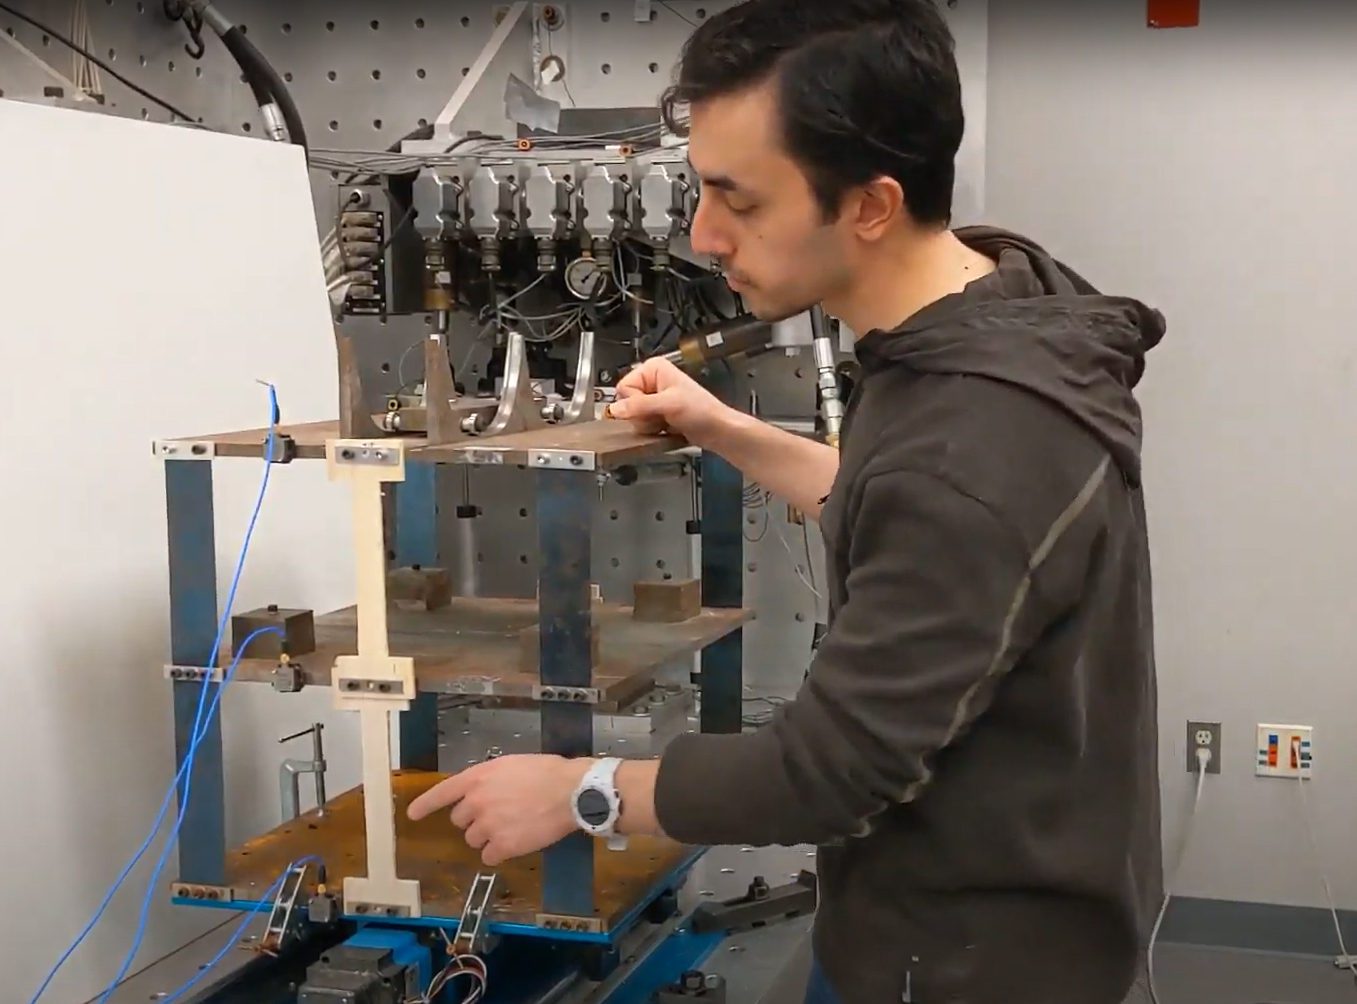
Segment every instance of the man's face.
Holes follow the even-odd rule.
[[[826,222],[805,175],[784,150],[779,132],[775,90],[770,85],[696,104],[690,110],[689,160],[703,187],[692,227],[692,248],[721,260],[731,289],[741,295],[749,311],[771,323],[794,316],[827,299],[832,300],[849,283],[856,247],[850,227],[839,221]]]

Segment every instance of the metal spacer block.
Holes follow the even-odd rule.
[[[413,915],[407,906],[361,902],[346,902],[344,906],[345,914],[367,917],[378,917],[409,918]]]
[[[561,470],[595,471],[597,467],[596,454],[590,451],[573,451],[553,449],[528,450],[529,467],[538,469]]]
[[[175,882],[171,887],[171,898],[208,902],[230,903],[236,901],[235,890],[231,887],[224,887]]]
[[[532,696],[534,700],[545,702],[557,702],[583,704],[599,704],[602,698],[599,688],[585,687],[553,686],[537,684],[532,687]]]
[[[164,669],[165,678],[177,682],[202,682],[208,679],[213,683],[221,683],[224,678],[224,670],[220,667],[212,669],[172,665],[166,665]]]
[[[159,440],[154,442],[153,449],[156,456],[165,460],[210,460],[216,456],[216,444],[210,441]]]
[[[604,934],[604,925],[602,919],[598,918],[545,914],[539,914],[535,917],[537,926],[549,930],[576,933],[597,934]]]

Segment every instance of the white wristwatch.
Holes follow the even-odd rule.
[[[622,761],[618,758],[603,758],[593,765],[583,778],[572,796],[572,810],[575,822],[583,831],[597,837],[606,838],[610,849],[623,850],[626,846],[626,838],[617,834],[615,828],[621,814],[621,798],[615,783],[615,774]]]

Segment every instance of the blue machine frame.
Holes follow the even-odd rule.
[[[546,468],[535,473],[540,552],[539,601],[541,684],[549,686],[590,686],[592,673],[590,592],[595,478],[591,471]],[[169,554],[172,661],[177,666],[206,667],[218,627],[212,457],[177,456],[165,460]],[[743,603],[743,479],[737,469],[708,453],[695,461],[701,484],[702,598],[704,607],[737,608]],[[179,847],[179,883],[224,887],[226,862],[224,783],[220,715],[199,742],[193,767],[192,797],[184,814]],[[434,567],[439,564],[439,465],[408,460],[405,481],[395,484],[395,549],[399,565]],[[702,650],[700,684],[702,732],[738,732],[742,722],[742,631],[739,627]],[[575,833],[543,854],[543,913],[590,917],[594,911],[593,838]],[[544,700],[539,704],[542,752],[586,757],[594,752],[592,707]],[[697,851],[674,871],[660,878],[649,895],[616,927],[602,933],[568,932],[486,920],[489,932],[612,945],[639,921],[647,906],[680,884],[701,853]],[[437,694],[425,693],[401,716],[399,768],[437,770]],[[182,766],[190,746],[204,683],[177,679],[173,684],[177,768]],[[252,902],[175,899],[185,905],[249,909]],[[405,926],[455,927],[447,917],[388,922]],[[711,949],[704,939],[690,940],[689,962]]]

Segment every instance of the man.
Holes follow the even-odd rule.
[[[707,20],[688,42],[667,108],[689,108],[691,165],[703,183],[692,246],[717,257],[749,309],[771,322],[820,304],[855,332],[863,376],[849,404],[840,453],[731,410],[669,365],[650,361],[625,378],[611,413],[645,428],[667,428],[720,455],[821,523],[827,553],[831,623],[800,694],[763,729],[742,735],[684,735],[655,760],[626,762],[594,788],[620,794],[619,833],[665,835],[691,844],[819,845],[820,898],[810,999],[848,1004],[1118,1004],[1130,987],[1161,892],[1155,683],[1148,551],[1140,479],[1140,415],[1133,395],[1146,351],[1163,337],[1163,318],[1136,300],[1103,295],[1026,238],[994,229],[949,230],[955,161],[964,126],[952,37],[930,0],[753,0]],[[594,761],[506,756],[452,777],[411,807],[416,818],[445,806],[489,865],[545,847],[588,822],[575,802],[583,778],[600,778]]]

